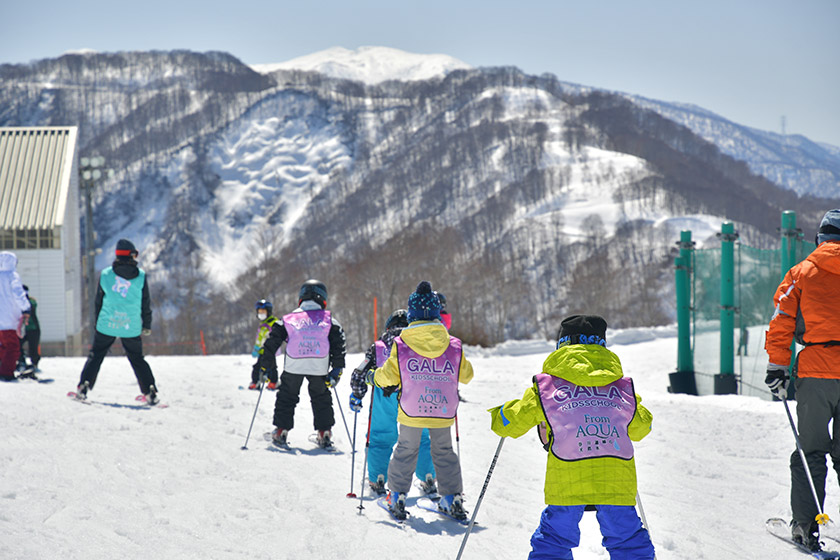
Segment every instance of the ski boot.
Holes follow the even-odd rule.
[[[290,430],[286,429],[276,428],[272,433],[272,442],[276,445],[282,447],[288,446],[287,439],[288,434]]]
[[[332,435],[330,430],[319,430],[317,436],[317,444],[323,449],[332,450],[334,447],[331,437]]]
[[[272,391],[277,389],[277,385],[275,382],[271,381],[267,384],[267,389]]]
[[[792,540],[813,552],[821,551],[821,544],[819,540],[819,528],[817,524],[813,522],[807,523],[799,523],[795,521],[791,521],[792,533]]]
[[[376,494],[380,496],[384,495],[386,492],[384,475],[379,474],[376,481],[369,481],[370,489]]]
[[[90,388],[88,380],[83,382],[79,384],[76,391],[75,398],[83,401],[87,399],[87,394]]]
[[[248,389],[251,390],[257,390],[259,389],[258,382],[252,382],[248,385]]]
[[[442,512],[460,521],[463,521],[467,519],[467,515],[463,507],[461,494],[450,494],[442,497],[438,504],[438,509]]]
[[[434,477],[430,474],[426,474],[426,477],[425,481],[420,482],[420,489],[426,494],[436,494],[437,490],[436,481]]]
[[[405,508],[406,494],[392,491],[388,493],[387,502],[388,507],[392,515],[399,520],[405,520],[407,517],[407,513]]]
[[[148,405],[153,406],[159,404],[160,400],[158,396],[157,391],[154,385],[150,385],[148,394],[145,395],[145,401]]]

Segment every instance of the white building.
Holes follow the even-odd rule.
[[[29,287],[29,295],[38,301],[37,312],[41,330],[41,346],[44,354],[81,355],[85,353],[82,344],[82,285],[77,144],[77,127],[0,127],[0,249],[14,252],[18,258],[18,272],[23,283]]]

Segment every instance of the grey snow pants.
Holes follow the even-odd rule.
[[[436,472],[438,489],[439,493],[443,495],[462,493],[463,489],[461,469],[458,456],[453,450],[450,427],[443,428],[429,428],[432,461]],[[411,482],[416,466],[423,428],[406,426],[399,424],[399,438],[388,468],[388,488],[392,491],[407,494],[411,487]]]
[[[797,405],[796,409],[799,437],[822,508],[825,500],[825,483],[827,475],[826,454],[831,456],[833,467],[840,480],[840,379],[798,378],[795,383]],[[818,512],[799,453],[795,449],[790,458],[791,482],[791,505],[794,521],[805,524],[813,522]],[[833,419],[832,432],[829,434],[829,424]]]

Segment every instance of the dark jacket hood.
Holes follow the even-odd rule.
[[[130,280],[139,276],[139,270],[137,262],[132,259],[117,259],[112,263],[112,268],[117,275],[123,278]]]

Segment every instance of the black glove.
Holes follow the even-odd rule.
[[[366,374],[365,370],[354,369],[351,376],[350,381],[351,388],[353,393],[358,399],[362,399],[365,395],[367,391],[367,386],[365,382]]]
[[[785,398],[788,381],[788,373],[786,369],[781,368],[778,366],[768,366],[765,382],[773,395],[780,398]]]
[[[325,381],[327,387],[331,388],[335,388],[338,383],[343,371],[342,369],[338,368],[334,368],[329,372]]]

